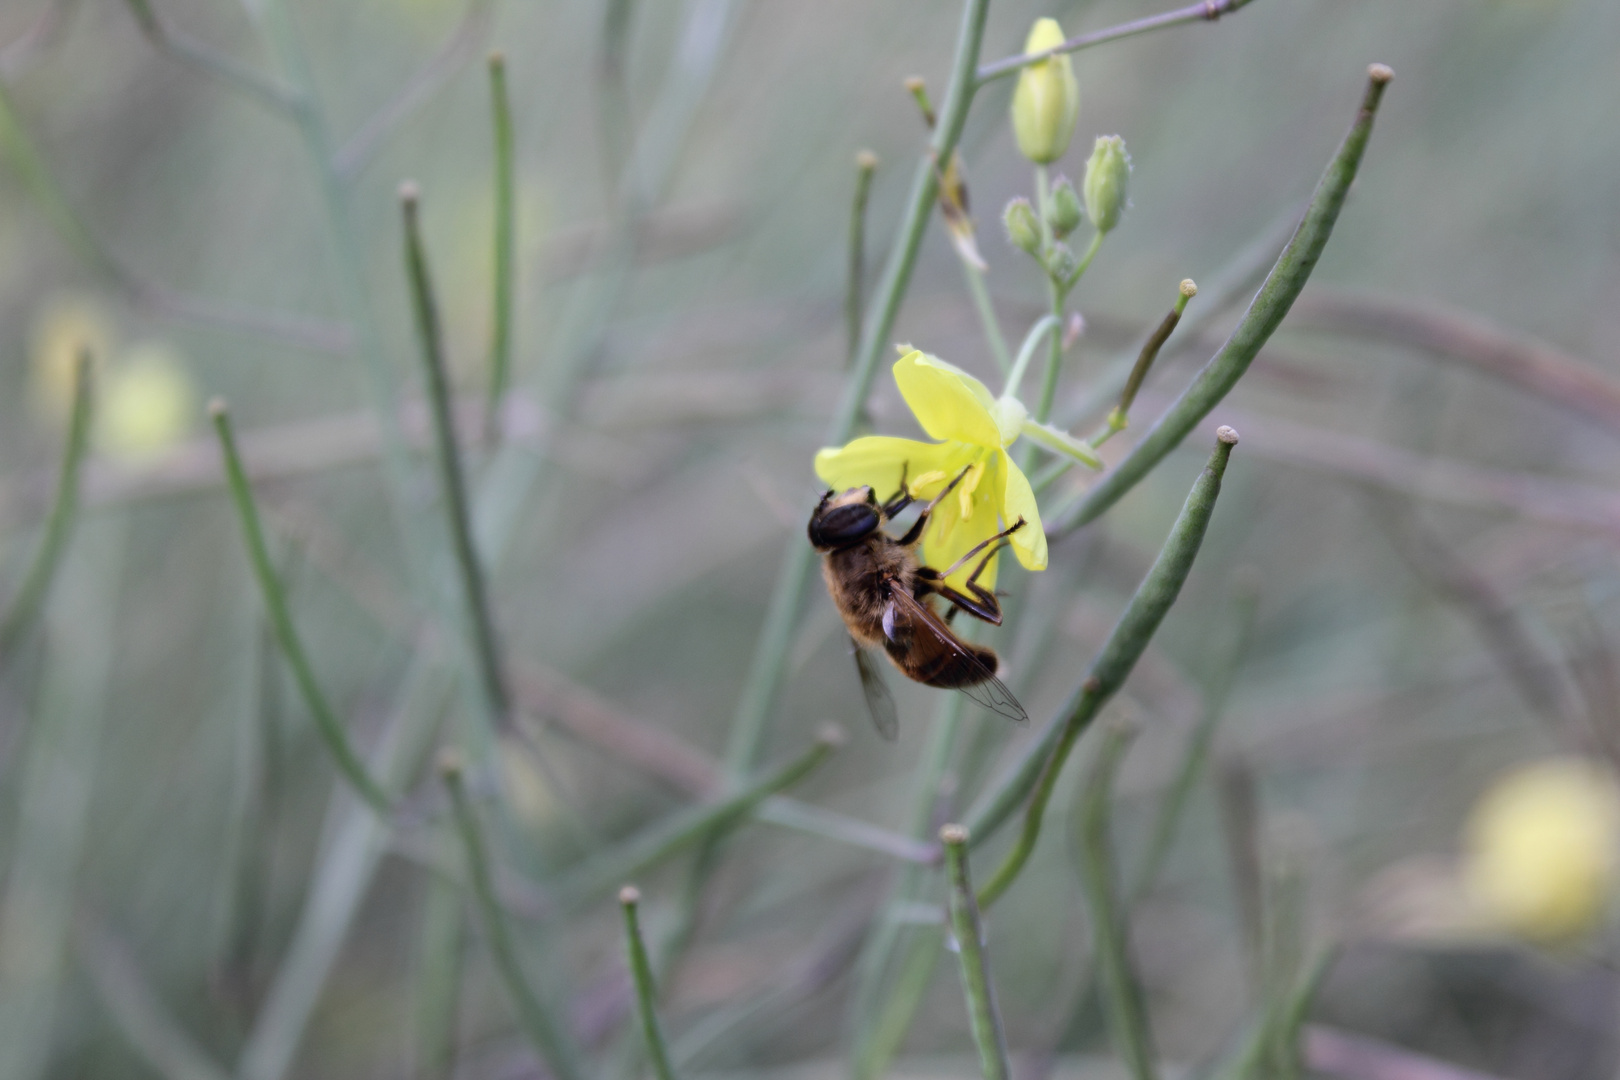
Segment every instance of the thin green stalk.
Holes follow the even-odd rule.
[[[1129,490],[1190,433],[1236,383],[1281,322],[1312,272],[1329,238],[1364,153],[1383,91],[1393,76],[1389,68],[1373,64],[1358,115],[1316,189],[1305,216],[1232,335],[1178,399],[1121,462],[1071,506],[1054,515],[1047,529],[1050,536],[1060,537],[1095,519]]]
[[[850,439],[858,423],[911,276],[936,197],[936,162],[948,160],[958,142],[973,97],[976,67],[990,0],[965,0],[950,84],[940,117],[916,171],[898,231],[872,306],[873,316],[865,320],[861,345],[827,435],[827,445],[841,445]],[[750,772],[764,747],[766,729],[783,675],[786,655],[798,623],[814,562],[814,550],[795,535],[782,564],[733,719],[726,754],[727,771],[733,780]]]
[[[854,1074],[857,1080],[871,1080],[882,1075],[887,1065],[899,1051],[922,1003],[944,950],[944,932],[936,927],[914,928],[886,997],[880,1002],[869,1032],[859,1045]]]
[[[1087,441],[1095,448],[1099,447],[1110,438],[1128,426],[1128,413],[1148,373],[1163,347],[1180,321],[1188,303],[1197,292],[1196,284],[1190,279],[1184,279],[1178,288],[1178,296],[1172,308],[1148,336],[1141,349],[1121,392],[1119,401],[1109,413],[1103,424]]]
[[[833,728],[823,732],[809,750],[720,801],[673,813],[638,834],[596,855],[558,883],[554,891],[564,911],[580,907],[624,879],[636,877],[677,852],[740,822],[769,797],[794,785],[819,767],[846,738],[840,730]]]
[[[456,1070],[457,1032],[460,1009],[464,943],[462,899],[456,884],[439,875],[429,875],[425,882],[414,976],[412,1011],[414,1055],[412,1074],[415,1080],[451,1080]]]
[[[952,932],[956,941],[964,990],[967,1001],[974,1039],[979,1053],[984,1080],[1008,1080],[1010,1073],[1004,1034],[991,980],[982,928],[969,871],[967,848],[969,837],[967,830],[959,825],[945,825],[939,833],[945,849],[949,887],[948,911]]]
[[[480,823],[466,791],[461,757],[452,751],[442,754],[438,768],[451,800],[455,823],[463,849],[470,883],[487,944],[525,1035],[557,1080],[583,1080],[585,1073],[579,1052],[565,1026],[540,999],[525,974],[496,892],[493,868]]]
[[[871,185],[878,162],[876,154],[868,150],[863,150],[856,155],[857,175],[851,211],[845,302],[844,309],[848,347],[846,367],[853,365],[859,351],[864,314],[865,280],[866,214]]]
[[[503,53],[495,52],[488,58],[494,138],[494,223],[493,246],[494,257],[490,376],[485,422],[486,437],[492,441],[499,437],[500,409],[510,383],[515,277],[515,175],[513,130]]]
[[[1174,602],[1194,562],[1216,502],[1231,449],[1237,443],[1237,433],[1225,426],[1218,431],[1214,452],[1192,488],[1163,548],[1079,686],[1015,767],[981,799],[968,820],[976,843],[990,836],[1029,795],[1021,836],[979,896],[981,907],[986,907],[1013,882],[1034,849],[1046,805],[1074,742],[1123,683]]]
[[[1015,73],[1026,66],[1059,54],[1067,53],[1151,31],[1196,21],[1212,21],[1225,14],[1237,11],[1253,0],[1201,0],[1201,2],[1158,15],[1136,20],[1107,29],[1077,36],[1047,50],[1014,56],[981,67],[977,72],[977,80],[980,85]]]
[[[822,807],[781,796],[773,796],[760,805],[755,814],[756,820],[796,830],[885,855],[895,859],[927,866],[937,865],[940,855],[937,845],[926,843],[913,838]]]
[[[1103,986],[1113,1041],[1134,1080],[1158,1080],[1150,1019],[1131,957],[1128,917],[1120,902],[1114,857],[1110,835],[1110,802],[1117,770],[1135,733],[1123,724],[1109,725],[1084,786],[1079,824],[1079,868],[1091,916],[1096,962]]]
[[[1003,396],[1016,397],[1023,377],[1031,363],[1035,352],[1043,339],[1049,335],[1060,344],[1061,332],[1061,314],[1047,314],[1035,323],[1030,329],[1020,347],[1019,352],[1007,377]]]
[[[434,427],[442,494],[461,585],[469,637],[469,651],[476,664],[491,725],[499,729],[509,718],[510,700],[482,565],[473,536],[470,507],[453,415],[438,310],[419,225],[419,193],[414,184],[406,184],[399,190],[404,224],[406,265]]]
[[[1004,373],[1010,371],[1011,363],[1006,341],[986,285],[984,271],[974,266],[964,258],[959,258],[968,288],[990,349],[999,369]]]
[[[250,562],[275,636],[299,687],[306,706],[339,771],[361,797],[378,815],[388,815],[391,801],[377,782],[373,779],[353,747],[344,727],[319,686],[292,619],[285,592],[273,566],[250,485],[238,452],[228,410],[223,401],[217,399],[208,407],[222,450],[227,482],[239,517]]]
[[[75,362],[73,395],[62,460],[54,497],[44,532],[27,572],[0,625],[0,658],[8,655],[39,616],[71,538],[77,517],[80,467],[88,447],[92,412],[92,359],[88,353],[80,353]]]
[[[658,1080],[676,1080],[667,1045],[656,1013],[657,987],[642,936],[638,918],[639,890],[626,885],[618,894],[624,920],[628,962],[636,993],[637,1008],[648,1055]]]
[[[1143,899],[1152,887],[1174,839],[1192,789],[1203,772],[1215,731],[1223,715],[1238,668],[1249,643],[1258,606],[1258,590],[1245,584],[1235,597],[1232,639],[1227,652],[1216,666],[1205,693],[1201,717],[1188,742],[1176,775],[1162,801],[1129,893],[1132,904]]]

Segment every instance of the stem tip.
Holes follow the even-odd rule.
[[[625,885],[619,892],[618,897],[621,905],[627,907],[632,907],[639,904],[641,900],[641,893],[634,885]]]
[[[1229,426],[1223,425],[1216,430],[1216,436],[1218,441],[1229,446],[1235,446],[1239,441],[1239,435],[1235,430]]]
[[[214,397],[209,402],[207,406],[207,412],[211,419],[219,419],[227,416],[229,411],[225,400],[221,397]]]
[[[1181,295],[1190,299],[1196,296],[1198,291],[1197,285],[1191,278],[1182,280],[1179,286],[1179,291]]]
[[[847,732],[838,724],[828,723],[818,733],[816,742],[828,748],[836,750],[844,746],[848,740]]]
[[[876,153],[868,149],[862,149],[856,155],[855,159],[858,168],[869,172],[875,170],[879,164],[879,158]]]
[[[1394,78],[1394,72],[1389,66],[1379,63],[1373,63],[1368,70],[1368,76],[1374,82],[1381,84],[1386,84]]]
[[[398,197],[407,210],[413,210],[420,199],[420,189],[418,184],[410,179],[400,183],[398,190]]]
[[[440,752],[437,758],[436,766],[441,777],[447,782],[459,782],[465,770],[465,761],[461,752],[454,748],[446,748]]]
[[[500,50],[492,50],[489,54],[487,60],[488,64],[491,69],[499,69],[504,68],[505,60],[504,53]]]
[[[970,836],[968,828],[960,824],[946,824],[940,830],[939,835],[942,843],[951,846],[963,845],[968,843]]]
[[[920,76],[911,76],[906,79],[903,84],[906,90],[914,94],[925,88],[925,80]]]

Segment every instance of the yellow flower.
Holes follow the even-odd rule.
[[[1544,944],[1568,943],[1595,928],[1604,917],[1620,873],[1620,798],[1612,775],[1595,763],[1579,758],[1552,758],[1520,769],[1497,781],[1480,799],[1469,818],[1462,876],[1467,895],[1482,917],[1495,927]]]
[[[815,456],[815,470],[821,480],[837,491],[870,484],[882,499],[897,493],[903,471],[911,495],[924,502],[938,495],[963,469],[969,470],[952,494],[935,509],[922,540],[922,562],[938,569],[946,569],[971,548],[1022,517],[1027,524],[1009,537],[1014,553],[1025,568],[1038,572],[1047,566],[1047,545],[1034,495],[1028,479],[1006,451],[1027,424],[1027,410],[1014,398],[995,399],[980,380],[937,358],[912,349],[892,368],[900,391],[924,430],[940,443],[883,436],[861,437],[841,448],[825,448]],[[979,578],[979,583],[993,589],[997,564],[993,561]],[[973,567],[960,568],[949,580],[960,587]]]
[[[1066,150],[1077,122],[1080,108],[1080,92],[1069,54],[1060,54],[1026,66],[1020,70],[1011,108],[1012,119],[1017,145],[1026,158],[1038,164],[1048,164],[1060,158]],[[1055,19],[1043,18],[1035,22],[1026,40],[1025,55],[1039,53],[1062,44],[1066,38]]]
[[[105,377],[103,391],[98,396],[97,444],[107,454],[128,460],[141,460],[167,449],[184,437],[198,409],[196,391],[179,358],[163,345],[149,344],[134,348]]]

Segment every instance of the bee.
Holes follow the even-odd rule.
[[[1027,713],[996,675],[1000,660],[992,649],[961,640],[948,625],[958,609],[998,627],[1003,618],[996,594],[978,583],[979,577],[1011,535],[1026,525],[1024,518],[972,548],[952,566],[942,570],[921,564],[916,549],[933,508],[966,476],[966,468],[926,506],[902,537],[891,537],[883,527],[914,501],[902,475],[898,493],[880,504],[871,486],[852,488],[839,495],[827,490],[812,514],[807,529],[810,542],[823,556],[823,579],[851,637],[863,691],[879,734],[892,741],[899,733],[895,705],[866,649],[882,648],[894,666],[912,680],[935,687],[960,690],[981,706],[1015,722],[1027,722]],[[975,558],[979,559],[960,590],[945,579]],[[936,596],[951,606],[943,618],[931,606]]]

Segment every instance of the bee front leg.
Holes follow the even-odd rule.
[[[908,531],[897,542],[903,546],[911,546],[919,539],[934,508],[939,502],[949,495],[973,467],[970,465],[963,468],[947,486],[926,505]]]

